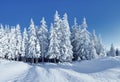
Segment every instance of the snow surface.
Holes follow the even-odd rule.
[[[0,82],[120,82],[120,57],[108,57],[110,58],[105,57],[107,58],[96,59],[89,61],[85,60],[85,61],[70,63],[55,64],[51,63],[39,64],[36,65],[36,64],[31,65],[26,63],[13,61],[2,60],[1,58],[0,63]]]

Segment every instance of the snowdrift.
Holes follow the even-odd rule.
[[[26,63],[13,61],[1,60],[0,61],[0,82],[120,82],[120,57],[108,57],[110,58],[93,59],[95,60],[88,61],[84,61],[71,63],[53,64],[52,63],[38,64],[37,65],[35,64],[31,65]]]

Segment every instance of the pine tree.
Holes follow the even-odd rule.
[[[60,45],[60,50],[61,54],[60,61],[64,62],[65,61],[72,61],[73,55],[72,47],[70,39],[70,35],[71,35],[70,29],[67,17],[67,15],[65,12],[61,25],[62,32],[61,30],[62,35],[61,39],[59,40],[61,40]]]
[[[94,29],[92,36],[92,41],[94,42],[94,46],[96,50],[97,55],[100,57],[104,57],[106,54],[106,52],[103,46],[102,41],[100,36],[100,34],[98,38],[96,35],[95,31]]]
[[[32,59],[32,61],[30,62],[34,63],[34,58],[39,58],[40,54],[39,55],[37,51],[39,50],[37,50],[39,45],[38,46],[38,41],[35,28],[33,20],[31,18],[31,23],[29,29],[29,35],[28,48],[28,53],[27,57]]]
[[[4,32],[4,27],[1,23],[0,28],[0,58],[4,58],[3,47],[4,47],[3,43],[4,45],[4,34],[5,30]]]
[[[78,57],[78,54],[75,52],[77,52],[76,47],[78,46],[77,43],[78,36],[77,36],[79,33],[79,27],[76,21],[76,18],[74,18],[74,25],[72,26],[71,39],[71,43],[73,47],[73,54],[75,61]]]
[[[54,61],[55,63],[57,58],[58,60],[60,56],[59,47],[58,40],[57,39],[57,35],[54,28],[53,29],[53,24],[51,24],[50,33],[49,41],[50,40],[48,51],[48,55],[49,59],[54,59]]]
[[[98,39],[97,52],[99,57],[103,57],[106,56],[106,51],[104,47],[102,42],[101,35],[99,35]]]
[[[4,57],[8,59],[11,59],[11,52],[10,39],[10,32],[9,25],[5,25],[4,40],[2,41],[4,41],[3,45],[3,49]]]
[[[12,52],[11,57],[11,59],[15,60],[13,59],[15,59],[16,47],[16,36],[15,32],[16,32],[14,25],[13,27],[11,27],[10,40],[10,44]]]
[[[41,26],[37,33],[37,36],[39,40],[39,42],[41,49],[41,54],[42,62],[44,62],[44,59],[46,56],[48,48],[48,31],[45,19],[44,20],[44,16],[41,21]]]
[[[86,54],[86,59],[89,60],[93,59],[94,58],[98,58],[98,56],[96,52],[96,50],[94,46],[94,42],[92,41],[91,41],[88,46],[88,54]]]
[[[116,56],[116,52],[113,44],[111,44],[111,46],[110,50],[108,54],[108,56],[112,56],[112,57]]]
[[[24,28],[23,36],[22,41],[22,56],[21,54],[22,58],[22,61],[27,61],[25,59],[28,53],[27,49],[28,51],[27,47],[28,49],[28,36],[26,28]]]
[[[61,45],[62,31],[61,24],[62,20],[59,16],[58,12],[57,10],[54,16],[54,22],[53,26],[55,33],[57,37],[56,39],[58,47],[56,48],[59,48],[57,52],[59,52],[60,54],[60,55],[57,56],[57,60],[59,57],[59,61],[61,56],[60,44]]]
[[[117,47],[116,52],[116,56],[120,56],[120,51]]]
[[[15,35],[16,43],[16,53],[15,54],[17,62],[18,61],[20,56],[21,56],[22,52],[21,54],[22,41],[22,38],[20,29],[20,25],[18,23],[16,26],[15,33],[16,37]]]
[[[83,60],[88,59],[86,60],[91,59],[96,57],[96,52],[94,46],[94,44],[91,40],[91,34],[87,31],[86,27],[87,29],[87,25],[86,20],[84,17],[83,22],[81,26],[81,28],[78,34],[76,35],[80,37],[78,38],[77,42],[77,46],[78,44],[77,49],[77,54],[79,54],[79,56],[78,61],[79,59]]]
[[[35,51],[35,43],[36,45],[35,40],[37,39],[36,36],[34,24],[33,20],[31,18],[31,23],[29,29],[29,35],[28,48],[28,53],[27,57],[30,58],[32,58],[32,63],[34,63],[34,59]]]

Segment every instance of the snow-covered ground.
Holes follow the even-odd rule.
[[[4,60],[0,60],[0,82],[120,82],[120,57],[113,57],[108,58],[105,58],[97,59],[89,61],[76,62],[72,63],[54,64],[46,63],[44,64],[30,65],[26,63],[20,62],[10,61]]]

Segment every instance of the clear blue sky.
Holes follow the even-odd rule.
[[[88,26],[88,30],[91,31],[94,29],[96,30],[97,34],[99,34],[100,33],[103,39],[103,41],[105,45],[105,47],[110,47],[108,46],[112,43],[114,43],[115,46],[118,47],[120,46],[120,36],[119,38],[120,32],[120,0],[0,0],[0,23],[4,24],[15,25],[19,23],[21,26],[22,27],[27,27],[29,26],[30,18],[34,18],[33,19],[36,25],[40,25],[40,21],[43,16],[45,17],[48,25],[49,26],[52,21],[53,23],[53,17],[56,10],[58,10],[60,15],[62,16],[64,13],[65,12],[68,14],[70,26],[73,24],[73,18],[76,17],[79,24],[82,22],[82,18],[85,16],[87,18]]]

